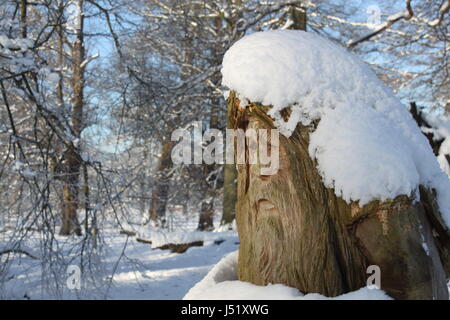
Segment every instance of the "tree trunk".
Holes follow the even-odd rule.
[[[90,198],[89,177],[88,168],[86,164],[87,163],[83,163],[83,178],[84,182],[83,187],[84,202],[85,218],[84,225],[86,235],[89,231],[89,228]],[[92,227],[95,227],[94,223],[93,225],[92,223]]]
[[[235,164],[228,164],[224,163],[224,175],[223,198],[223,213],[221,221],[221,225],[231,224],[235,218],[236,212],[237,190],[237,173]],[[227,109],[227,128],[232,130],[233,126],[232,120],[232,113],[233,111],[228,104]],[[225,159],[228,157],[225,153]]]
[[[234,221],[236,212],[235,209],[237,197],[237,175],[236,166],[233,164],[224,164],[224,181],[223,210],[223,214],[221,220],[221,225],[231,224]]]
[[[289,11],[290,21],[291,19],[292,23],[288,29],[296,30],[300,30],[307,31],[307,17],[306,8],[302,7],[300,7],[292,6]]]
[[[217,170],[217,164],[209,164],[203,166],[203,174],[206,190],[205,194],[206,198],[210,198],[212,199],[203,200],[201,204],[201,209],[199,217],[198,230],[201,231],[210,231],[214,229],[213,216],[214,218],[214,200],[217,194],[217,189],[221,188],[223,184],[223,179],[216,173],[214,176],[213,172]],[[220,104],[219,98],[215,97],[212,101],[213,108],[212,106],[210,113],[210,117],[209,128],[214,129],[218,129],[219,121],[218,108]]]
[[[201,209],[198,226],[197,229],[199,231],[210,231],[214,229],[213,222],[214,211],[213,206],[213,201],[208,202],[204,201],[201,205]]]
[[[198,230],[203,231],[210,231],[214,229],[213,221],[214,213],[214,200],[217,195],[217,190],[222,188],[224,182],[222,176],[217,172],[218,164],[209,164],[204,166],[204,175],[206,184],[206,195],[213,199],[204,200],[201,205],[201,211],[199,217]],[[217,95],[211,99],[209,129],[218,129],[219,123],[220,97]],[[216,17],[212,20],[215,31],[219,34],[222,27],[222,20],[220,17]],[[220,65],[221,55],[214,47],[210,56]],[[217,73],[211,79],[217,88],[219,87],[221,82],[220,77]]]
[[[73,233],[79,236],[81,235],[81,227],[78,220],[77,213],[78,206],[79,182],[80,166],[77,153],[70,148],[66,153],[65,175],[63,181],[63,200],[61,208],[62,210],[62,224],[60,230],[60,235],[69,235]]]
[[[27,38],[27,9],[28,1],[26,0],[21,0],[20,3],[20,24],[21,34],[23,38]]]
[[[162,142],[161,156],[156,179],[156,185],[153,186],[152,195],[151,205],[150,210],[150,218],[154,225],[159,226],[165,227],[166,223],[166,207],[168,198],[169,190],[169,182],[168,171],[171,166],[171,140]]]
[[[446,275],[449,271],[449,257],[450,239],[448,231],[441,220],[431,193],[421,187],[421,202],[416,202],[404,195],[389,201],[374,201],[362,207],[355,203],[348,204],[342,199],[336,196],[333,189],[326,188],[316,168],[317,163],[309,157],[308,149],[310,128],[299,124],[290,139],[280,135],[279,158],[279,171],[271,176],[260,176],[260,164],[238,164],[237,223],[240,240],[238,275],[240,280],[260,285],[271,283],[281,283],[297,288],[304,293],[318,293],[328,296],[336,296],[365,286],[368,277],[367,266],[378,265],[381,271],[381,289],[394,298],[403,299],[448,299]],[[273,121],[266,113],[268,108],[254,103],[244,109],[239,107],[239,101],[233,91],[227,100],[233,128],[274,129]]]
[[[85,83],[84,75],[85,67],[85,53],[83,27],[84,27],[84,14],[83,10],[84,4],[84,0],[78,0],[79,9],[78,16],[78,25],[76,29],[76,37],[72,47],[72,77],[71,81],[72,93],[72,116],[71,118],[72,130],[71,134],[78,142],[71,141],[64,155],[65,162],[64,167],[62,217],[62,226],[60,230],[60,235],[69,235],[74,231],[77,235],[81,235],[81,228],[79,224],[77,216],[79,188],[79,179],[82,160],[81,161],[80,152],[78,146],[83,126],[84,89]]]

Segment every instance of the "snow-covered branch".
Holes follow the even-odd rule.
[[[404,20],[410,20],[414,15],[411,5],[411,0],[406,0],[406,10],[402,11],[388,17],[386,21],[375,29],[375,30],[355,41],[350,41],[347,45],[350,49],[365,41],[369,40],[375,36],[383,32],[399,21]]]

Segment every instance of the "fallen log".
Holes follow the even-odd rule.
[[[173,253],[183,253],[187,251],[190,247],[196,247],[203,246],[204,242],[202,241],[194,241],[194,242],[178,244],[169,243],[155,248],[154,249],[166,250],[170,250]]]

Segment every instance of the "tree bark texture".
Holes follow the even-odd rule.
[[[271,283],[280,283],[297,288],[304,293],[318,293],[328,296],[336,296],[366,286],[368,265],[378,265],[381,270],[381,289],[395,299],[448,299],[446,276],[450,273],[449,256],[450,240],[449,233],[440,217],[432,191],[421,188],[421,202],[415,202],[405,195],[388,201],[373,201],[362,207],[354,202],[349,204],[335,194],[333,189],[325,187],[316,168],[317,164],[308,154],[309,135],[314,126],[303,126],[299,124],[290,139],[280,135],[279,152],[280,156],[278,173],[270,176],[260,176],[260,164],[238,164],[237,218],[237,224],[240,241],[238,279],[260,285]],[[269,108],[252,102],[246,109],[241,107],[234,91],[227,100],[233,129],[274,129],[273,120],[265,113]]]

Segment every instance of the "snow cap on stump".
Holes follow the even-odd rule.
[[[223,85],[238,93],[241,99],[272,106],[268,113],[274,120],[274,124],[284,136],[290,137],[298,123],[309,125],[314,120],[321,120],[310,136],[309,154],[317,160],[319,171],[325,185],[334,189],[336,194],[348,202],[357,200],[361,206],[373,200],[388,200],[400,195],[410,195],[419,198],[418,185],[436,189],[439,207],[447,226],[450,226],[450,180],[442,171],[428,143],[406,108],[378,78],[366,64],[340,46],[315,34],[292,30],[277,30],[255,33],[245,37],[235,43],[225,54],[222,67]],[[292,110],[287,122],[279,113],[288,107]]]

